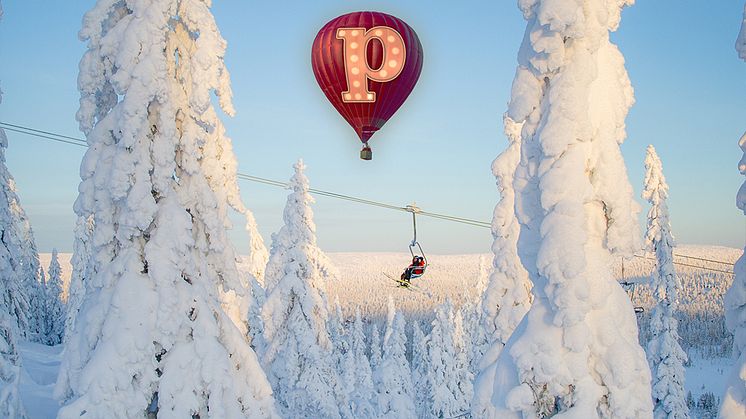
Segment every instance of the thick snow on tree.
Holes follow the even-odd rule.
[[[412,325],[413,330],[412,335],[412,361],[411,365],[412,373],[412,382],[415,390],[414,397],[415,408],[418,418],[429,417],[430,397],[431,391],[429,386],[428,377],[428,372],[430,367],[430,363],[428,347],[429,337],[423,332],[419,321],[415,320]]]
[[[269,253],[262,237],[258,230],[257,224],[252,212],[246,208],[244,215],[246,219],[245,229],[248,235],[249,241],[248,255],[245,256],[245,262],[247,263],[249,272],[257,279],[262,286],[264,285],[264,273],[269,257]]]
[[[78,341],[69,339],[73,334],[78,313],[85,297],[86,287],[90,278],[90,265],[92,246],[93,224],[93,216],[78,217],[74,231],[73,255],[71,260],[72,270],[68,291],[66,306],[66,317],[64,327],[64,337],[62,341],[66,344],[63,348],[63,354],[56,384],[54,390],[54,397],[59,400],[69,398],[71,389],[70,374],[74,377],[78,374],[70,369],[70,362],[79,362],[66,354],[70,353],[79,353]]]
[[[62,281],[61,277],[62,273],[58,258],[57,250],[53,248],[50,264],[48,270],[48,279],[46,283],[46,308],[45,312],[46,316],[46,327],[44,337],[44,343],[48,345],[56,345],[62,343],[66,317],[65,306],[62,300]]]
[[[350,348],[345,359],[344,383],[347,390],[353,417],[360,418],[376,417],[376,412],[374,404],[374,399],[376,394],[373,381],[373,372],[371,368],[370,361],[366,353],[366,339],[364,331],[364,327],[359,308],[358,309],[352,327],[352,332],[350,335]]]
[[[501,198],[494,210],[492,225],[493,245],[493,269],[482,303],[482,320],[490,341],[500,347],[505,343],[527,311],[530,303],[530,284],[527,273],[518,256],[517,247],[520,225],[516,217],[515,204],[515,193],[513,189],[513,176],[520,160],[521,130],[523,125],[515,122],[506,115],[504,119],[504,129],[509,141],[508,148],[493,161],[492,170],[497,180],[497,184]],[[490,356],[485,361],[494,362],[496,358]]]
[[[224,112],[233,114],[229,76],[223,62],[225,46],[207,2],[167,0],[133,1],[99,0],[85,16],[79,38],[89,43],[81,62],[78,83],[81,96],[77,118],[89,144],[81,166],[81,182],[74,210],[80,218],[93,217],[92,250],[85,280],[85,297],[67,346],[62,377],[67,383],[58,390],[67,401],[58,414],[60,418],[95,417],[193,417],[259,418],[276,417],[271,388],[240,326],[240,319],[228,315],[223,306],[228,294],[241,301],[242,283],[236,264],[235,252],[227,237],[229,207],[240,210],[232,149],[212,103],[213,92]],[[245,316],[249,307],[239,307]]]
[[[21,362],[15,336],[18,334],[17,327],[12,320],[9,314],[3,310],[0,313],[0,417],[7,418],[24,418],[26,417],[19,391],[19,387],[21,372]],[[4,249],[0,248],[0,269],[2,269],[7,262]],[[4,295],[7,291],[4,282],[0,282],[0,290]],[[0,129],[0,138],[4,135]],[[0,8],[0,16],[2,11]]]
[[[455,353],[454,359],[455,363],[456,377],[455,382],[457,385],[454,392],[459,403],[466,406],[462,412],[469,411],[470,404],[473,397],[473,386],[474,376],[469,366],[469,359],[471,352],[471,345],[464,327],[463,309],[458,309],[453,314],[453,338]]]
[[[266,347],[263,362],[282,412],[286,416],[296,415],[306,417],[339,418],[344,406],[338,406],[339,391],[338,376],[333,366],[330,354],[332,347],[327,328],[328,308],[324,285],[333,271],[327,258],[317,245],[312,211],[310,205],[314,201],[308,192],[309,184],[304,172],[305,166],[301,160],[294,165],[295,172],[290,181],[291,191],[284,210],[284,224],[279,232],[274,235],[270,253],[270,266],[265,274],[266,284],[272,284],[262,310]]]
[[[391,419],[404,418],[417,418],[413,397],[413,393],[420,390],[413,386],[410,365],[406,358],[406,350],[407,338],[405,332],[406,323],[402,313],[396,313],[390,306],[389,311],[389,318],[393,317],[392,321],[387,323],[387,328],[383,345],[383,356],[380,367],[375,371],[375,380],[378,391],[378,409],[379,417]]]
[[[736,360],[723,396],[720,412],[720,418],[734,419],[746,417],[746,245],[743,253],[734,266],[734,277],[733,282],[724,299],[726,326],[734,335],[734,344],[733,350]],[[746,5],[745,7],[741,29],[736,44],[736,49],[740,58],[746,61]],[[746,216],[746,180],[737,191],[736,205]],[[738,141],[743,154],[737,168],[742,175],[746,176],[746,133]]]
[[[371,325],[372,329],[371,333],[370,354],[370,364],[373,371],[377,370],[379,368],[382,361],[382,346],[380,332],[378,327],[375,323]]]
[[[433,321],[427,347],[430,364],[425,381],[429,394],[430,404],[429,417],[442,418],[448,418],[468,413],[472,395],[472,379],[468,367],[468,363],[463,336],[463,325],[460,311],[455,311],[452,304],[449,300],[436,309],[436,316]]]
[[[386,325],[383,338],[383,345],[385,346],[390,336],[393,331],[393,324],[396,314],[397,314],[396,307],[393,297],[390,293],[387,299],[387,306]]]
[[[313,270],[308,277],[313,279],[314,287],[323,299],[326,300],[325,282],[332,280],[338,275],[327,255],[318,247],[316,240],[316,228],[313,219],[313,213],[310,206],[314,201],[308,191],[308,180],[303,173],[305,166],[301,159],[295,164],[296,174],[291,178],[290,187],[293,191],[289,196],[283,215],[284,224],[278,232],[273,234],[269,258],[264,275],[264,286],[268,293],[272,293],[279,280],[285,276],[287,272],[294,270],[300,261],[293,259],[292,253],[302,248],[308,256],[307,261]],[[289,267],[286,262],[291,259],[295,261]]]
[[[662,164],[653,146],[649,144],[645,161],[645,185],[642,196],[652,205],[648,213],[646,238],[647,248],[655,253],[656,264],[651,276],[651,286],[654,291],[657,303],[653,310],[650,325],[651,338],[648,344],[647,356],[651,367],[652,377],[652,391],[654,406],[654,417],[659,418],[689,418],[689,410],[686,403],[686,393],[684,387],[685,373],[684,364],[688,357],[679,344],[678,323],[674,316],[678,303],[679,280],[673,265],[673,252],[674,240],[671,229],[667,204],[668,188],[663,172]]]
[[[462,305],[460,309],[462,313],[463,317],[465,340],[470,352],[469,357],[469,369],[475,377],[479,371],[479,364],[487,348],[487,336],[482,326],[481,307],[481,301],[474,303],[470,302]]]
[[[249,275],[250,287],[250,291],[252,299],[248,315],[248,334],[250,341],[252,347],[260,358],[263,357],[266,344],[264,340],[264,322],[261,315],[261,309],[266,299],[266,292],[255,276]]]
[[[17,223],[18,209],[21,209],[15,187],[15,182],[6,165],[5,152],[8,144],[4,129],[0,129],[0,279],[3,283],[2,308],[16,327],[15,332],[21,337],[26,336],[30,329],[34,314],[29,312],[27,277],[30,274],[22,254],[22,236]],[[2,94],[0,90],[0,103],[2,100]]]
[[[621,52],[609,41],[609,32],[618,29],[622,8],[632,0],[522,0],[518,3],[527,23],[507,116],[521,127],[521,159],[514,175],[516,217],[521,225],[517,251],[532,283],[533,304],[498,356],[492,394],[493,414],[500,418],[541,417],[560,413],[565,418],[616,417],[648,417],[652,414],[650,371],[645,355],[638,342],[636,318],[629,298],[612,276],[612,256],[630,254],[640,248],[636,218],[637,212],[619,146],[626,136],[624,120],[634,99]]]
[[[513,188],[513,177],[520,160],[521,136],[522,123],[517,123],[505,114],[503,120],[505,133],[509,141],[508,147],[493,161],[492,168],[501,198],[495,207],[492,220],[493,252],[493,269],[481,303],[483,332],[486,336],[486,349],[481,351],[482,355],[478,365],[479,374],[476,379],[472,404],[472,412],[476,417],[490,416],[492,403],[490,401],[494,388],[496,362],[500,352],[518,324],[529,309],[531,284],[528,275],[519,258],[517,247],[520,225],[516,217],[515,202],[515,192]]]
[[[346,331],[344,325],[344,319],[340,303],[338,297],[335,297],[335,311],[330,317],[328,323],[328,328],[333,348],[332,353],[332,364],[340,378],[340,383],[344,382],[343,373],[345,372],[344,367],[345,359],[349,350],[349,345]]]
[[[10,199],[16,198],[8,182],[13,180],[8,172],[5,162],[5,150],[7,146],[7,138],[4,130],[0,127],[0,179],[3,183],[0,189],[0,274],[0,305],[0,417],[11,418],[26,418],[19,392],[20,371],[21,363],[16,344],[16,338],[24,324],[25,306],[19,278],[12,259],[14,255],[10,252],[13,248],[5,239],[11,237],[8,233],[11,219]],[[0,3],[0,20],[3,16],[2,2]],[[0,90],[0,103],[2,103],[2,90]],[[11,316],[20,316],[15,319]]]
[[[16,191],[16,184],[6,165],[5,152],[8,144],[4,129],[0,129],[0,245],[4,260],[0,273],[5,286],[3,297],[3,308],[8,313],[10,321],[17,326],[15,333],[21,338],[26,337],[37,342],[43,327],[43,290],[38,280],[40,266],[31,228]],[[2,91],[0,91],[0,103],[2,100]]]
[[[90,274],[89,269],[89,263],[91,256],[93,228],[93,216],[87,217],[78,217],[74,232],[75,237],[73,247],[73,252],[71,262],[72,270],[68,290],[66,306],[65,335],[65,341],[72,332],[76,318],[85,294],[86,284]]]

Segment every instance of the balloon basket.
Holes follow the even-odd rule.
[[[372,152],[371,148],[366,145],[365,145],[361,151],[360,152],[360,158],[364,160],[372,160]]]

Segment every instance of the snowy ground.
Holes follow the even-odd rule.
[[[332,303],[337,297],[345,315],[351,316],[358,307],[368,321],[381,323],[385,315],[388,297],[392,296],[398,309],[411,318],[430,319],[435,307],[450,298],[456,306],[467,306],[479,303],[482,290],[486,283],[491,265],[491,254],[453,255],[428,255],[429,265],[426,276],[416,282],[423,292],[416,292],[399,289],[385,274],[398,276],[411,259],[408,253],[332,253],[330,257],[338,269],[339,274],[336,282],[328,284],[328,294]],[[683,283],[679,316],[682,345],[690,356],[690,364],[687,368],[686,385],[696,404],[704,394],[711,393],[717,398],[722,394],[725,377],[731,367],[730,350],[732,338],[724,328],[722,298],[732,279],[729,275],[695,268],[678,266],[677,271]],[[58,407],[51,395],[58,368],[61,348],[23,343],[21,349],[24,366],[22,377],[22,395],[30,418],[50,418],[55,416]],[[624,262],[624,276],[620,260],[616,268],[619,279],[641,281],[634,294],[634,303],[647,309],[639,318],[642,342],[646,339],[648,317],[653,300],[650,291],[644,283],[652,267],[652,261],[636,258]],[[733,263],[741,253],[741,249],[707,246],[684,246],[675,249],[675,254],[685,255]],[[677,257],[676,261],[695,266],[724,270],[732,269],[725,265],[700,260]],[[60,254],[65,284],[70,278],[69,254]],[[693,417],[707,417],[706,412],[696,408],[692,410]],[[42,266],[48,266],[50,254],[41,254]]]
[[[55,417],[59,406],[52,396],[55,381],[60,363],[59,359],[62,346],[51,347],[30,343],[23,343],[20,348],[24,365],[21,380],[21,394],[29,419],[46,419]],[[719,397],[724,389],[725,374],[727,374],[732,364],[732,360],[719,358],[704,360],[694,360],[693,365],[687,368],[686,377],[686,389],[691,392],[695,401],[700,399],[702,394],[709,392]]]
[[[20,344],[20,348],[23,365],[20,388],[22,399],[27,413],[30,419],[55,418],[58,408],[58,403],[53,399],[52,394],[60,363],[61,345],[51,347],[39,344],[25,342]]]

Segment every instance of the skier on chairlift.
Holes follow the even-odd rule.
[[[407,267],[401,275],[400,278],[403,284],[409,285],[412,279],[420,278],[424,273],[426,268],[426,262],[423,256],[415,255],[412,260],[411,264]]]
[[[407,210],[412,213],[413,225],[413,230],[414,236],[409,246],[410,253],[412,256],[412,261],[408,267],[404,271],[401,275],[399,280],[392,278],[399,283],[399,287],[410,288],[411,284],[411,280],[421,277],[424,274],[428,264],[427,260],[421,246],[417,240],[416,217],[416,213],[421,211],[413,204],[408,206],[407,205]],[[417,248],[418,252],[414,252]]]

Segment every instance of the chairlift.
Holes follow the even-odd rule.
[[[412,213],[413,227],[413,238],[409,245],[409,250],[412,257],[411,262],[398,279],[393,278],[399,285],[397,286],[404,288],[411,288],[411,280],[419,278],[423,276],[428,266],[428,261],[420,243],[419,243],[417,239],[416,214],[422,212],[414,203],[405,207],[406,211]]]

